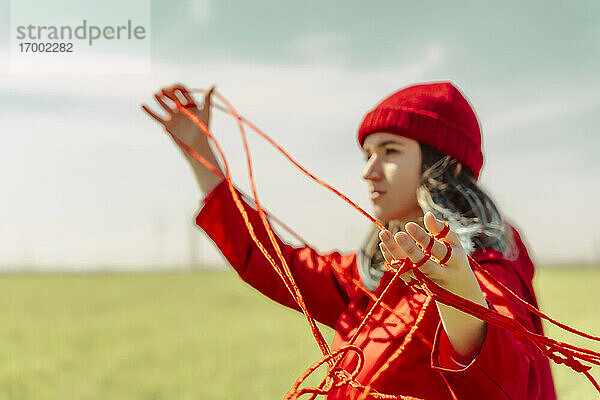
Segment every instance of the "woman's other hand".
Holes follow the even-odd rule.
[[[444,266],[442,266],[430,259],[419,267],[420,271],[439,286],[461,297],[487,308],[488,307],[478,282],[470,266],[467,255],[459,240],[458,235],[450,229],[445,238],[435,239],[430,254],[438,260],[445,260],[448,250],[443,240],[451,247],[451,253]],[[401,260],[407,257],[415,264],[422,260],[425,255],[423,249],[427,248],[431,239],[428,232],[435,236],[441,232],[446,226],[429,212],[424,215],[424,224],[427,231],[414,222],[410,222],[405,225],[406,232],[399,232],[393,237],[389,231],[380,231],[380,247],[386,261]],[[480,349],[486,334],[486,324],[477,318],[462,312],[452,307],[436,302],[443,326],[454,349],[462,356],[470,356],[474,354]],[[407,283],[416,278],[413,272],[409,271],[400,276]]]
[[[451,248],[450,258],[445,262],[445,266],[441,266],[433,260],[429,259],[419,267],[420,271],[439,286],[456,293],[466,284],[472,284],[475,278],[469,264],[467,256],[460,242],[457,234],[450,229],[445,238],[433,239],[434,243],[430,254],[438,260],[443,260],[447,255],[448,249],[442,241],[446,242]],[[429,212],[424,215],[424,223],[426,230],[414,222],[410,222],[405,225],[406,232],[399,232],[394,236],[388,231],[382,231],[379,236],[382,241],[380,245],[381,251],[388,264],[395,260],[401,260],[407,257],[415,264],[422,260],[425,255],[423,249],[427,248],[431,239],[428,233],[435,235],[439,234],[445,227],[442,221],[437,220],[433,214]],[[415,279],[414,272],[410,271],[399,276],[407,283]]]

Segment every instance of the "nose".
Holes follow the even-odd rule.
[[[382,174],[380,162],[379,162],[375,153],[369,159],[366,164],[362,172],[362,179],[373,181],[382,179]]]

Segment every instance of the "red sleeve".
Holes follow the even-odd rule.
[[[548,361],[537,347],[527,339],[515,337],[511,332],[487,323],[486,336],[480,351],[470,357],[462,358],[454,351],[440,321],[436,331],[431,358],[432,368],[442,371],[448,383],[458,398],[513,399],[554,399],[554,391],[549,368]],[[534,318],[524,306],[513,301],[497,289],[482,275],[476,272],[482,291],[491,309],[517,320],[529,330],[536,331],[533,320]],[[480,264],[485,268],[498,280],[522,298],[527,290],[519,277],[518,273],[509,262],[494,261]]]
[[[267,259],[254,243],[234,202],[226,181],[224,180],[207,195],[196,218],[196,223],[211,239],[243,280],[270,298],[288,307],[299,310],[284,284]],[[358,276],[356,264],[356,253],[343,255],[336,251],[326,254],[320,254],[308,246],[292,247],[276,237],[282,252],[300,290],[310,313],[320,322],[333,328],[339,316],[346,308],[354,292],[352,284],[346,280],[338,270],[349,272],[354,277]],[[271,243],[257,211],[242,199],[240,192],[236,189],[255,231],[256,235],[276,262],[280,263]]]

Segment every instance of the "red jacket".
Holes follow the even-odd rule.
[[[384,302],[395,309],[393,314],[380,307],[355,342],[364,351],[365,363],[357,379],[361,384],[366,385],[387,360],[385,369],[372,384],[373,388],[381,393],[402,394],[425,399],[452,399],[444,379],[459,399],[489,399],[548,400],[556,398],[549,363],[534,344],[516,337],[510,332],[488,324],[486,337],[480,352],[462,367],[450,358],[453,351],[441,323],[435,301],[428,305],[416,334],[407,335],[426,299],[425,294],[415,293],[400,281],[386,296]],[[278,239],[279,244],[311,313],[317,320],[335,329],[336,333],[331,347],[334,351],[348,342],[373,302],[342,275],[341,270],[349,272],[356,279],[360,279],[356,253],[341,254],[336,251],[321,255],[309,247],[293,247]],[[205,199],[195,221],[215,243],[243,280],[270,298],[293,309],[298,309],[279,277],[253,242],[234,203],[224,180]],[[521,253],[516,261],[506,261],[500,252],[493,249],[477,249],[471,256],[503,283],[524,299],[538,307],[532,285],[534,267],[516,230],[513,231]],[[476,273],[484,295],[490,307],[501,313],[515,318],[530,330],[543,333],[540,319],[493,287],[484,277]],[[244,202],[245,208],[259,238],[276,260],[275,254],[256,210]],[[327,399],[356,399],[358,390],[348,385],[330,394]],[[378,296],[393,274],[385,272],[374,294]],[[352,371],[357,358],[348,356],[344,358],[343,368]],[[405,347],[400,357],[390,360],[390,357],[399,346]]]

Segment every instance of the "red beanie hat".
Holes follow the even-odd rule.
[[[411,86],[403,89],[386,98],[365,116],[359,129],[358,138],[361,148],[368,134],[379,132],[389,132],[410,138],[428,145],[454,158],[470,169],[476,181],[483,163],[483,155],[481,149],[481,135],[478,120],[471,106],[458,89],[451,82],[437,82]]]

